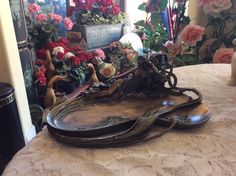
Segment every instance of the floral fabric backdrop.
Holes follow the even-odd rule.
[[[188,16],[186,10],[188,7],[188,0],[174,0],[173,2],[165,0],[161,1],[157,0],[149,0],[143,3],[139,7],[140,10],[146,12],[146,20],[142,20],[135,23],[136,29],[140,36],[143,40],[144,46],[153,50],[157,51],[161,50],[168,53],[168,55],[174,65],[179,66],[202,63],[230,63],[234,50],[236,42],[235,38],[236,36],[236,19],[236,15],[234,12],[235,6],[235,2],[230,0],[198,0],[198,6],[194,8],[201,9],[205,15],[204,17],[208,19],[207,25],[203,26],[194,23]],[[162,13],[167,10],[168,14],[170,33],[168,31],[162,17]],[[206,31],[211,34],[212,35],[206,35]]]

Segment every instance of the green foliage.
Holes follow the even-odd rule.
[[[168,1],[166,0],[161,0],[159,4],[161,11],[164,11],[167,7]]]
[[[77,82],[81,84],[83,84],[85,82],[86,76],[90,74],[90,72],[88,68],[86,63],[82,61],[80,65],[73,66],[75,65],[71,65],[71,63],[66,62],[63,60],[59,60],[54,57],[54,65],[57,65],[56,72],[60,75],[67,75],[68,77],[68,82]]]
[[[80,2],[77,4],[76,2],[76,9],[75,7],[72,11],[74,22],[75,20],[78,25],[91,25],[110,24],[114,24],[121,23],[123,20],[125,15],[124,14],[121,10],[120,12],[120,7],[119,7],[113,3],[110,5],[105,5],[100,1],[83,1],[85,2]]]
[[[154,12],[153,14],[152,12],[150,19],[151,17],[151,24],[154,26],[161,22],[162,22],[161,16],[160,13],[156,12]]]
[[[144,20],[140,20],[135,23],[133,24],[137,27],[141,27],[142,29],[145,25],[145,21]]]
[[[138,9],[144,11],[146,11],[146,3],[144,1],[143,3],[139,5]]]
[[[158,1],[156,0],[151,0],[149,6],[145,3],[139,4],[141,5],[137,8],[140,10],[145,11],[147,15],[147,19],[138,21],[134,24],[137,30],[137,31],[140,35],[144,35],[144,42],[143,40],[144,47],[157,51],[159,50],[166,51],[166,49],[163,45],[170,37],[164,26],[162,22],[161,11],[165,10],[167,6],[167,0]]]
[[[131,44],[132,43],[121,44],[123,43],[118,42],[114,42],[111,46],[111,50],[107,52],[107,55],[110,59],[110,61],[115,68],[116,68],[117,72],[121,73],[129,70],[135,66],[137,65],[137,58],[138,54],[137,53],[133,48]]]
[[[195,55],[187,54],[186,55],[178,56],[176,56],[173,60],[173,62],[174,66],[178,67],[179,66],[192,65],[199,64],[199,62]]]

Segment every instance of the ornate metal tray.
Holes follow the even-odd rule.
[[[88,92],[76,98],[67,101],[53,108],[50,112],[47,118],[47,125],[49,131],[57,140],[82,147],[110,147],[127,145],[154,139],[161,136],[173,128],[184,129],[191,129],[199,127],[209,120],[211,113],[209,109],[201,103],[202,97],[200,93],[196,89],[186,88],[176,88],[177,80],[172,71],[172,67],[168,72],[166,66],[163,70],[160,64],[151,60],[143,69],[138,67],[130,78],[119,78],[108,86],[97,86],[96,91]],[[155,130],[157,125],[165,126],[164,130],[158,131]],[[169,87],[164,86],[167,81]]]

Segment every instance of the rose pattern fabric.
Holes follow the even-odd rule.
[[[199,6],[206,5],[213,3],[215,0],[198,0],[198,4]]]
[[[199,59],[201,63],[208,63],[212,61],[211,48],[212,44],[218,39],[214,39],[213,38],[206,40],[200,48],[199,51]]]
[[[232,6],[232,1],[230,0],[214,0],[214,2],[204,5],[203,4],[203,9],[205,13],[210,14],[214,16],[217,16],[220,12],[230,9]]]
[[[213,56],[213,62],[216,63],[231,63],[232,58],[234,51],[234,49],[232,48],[221,48],[217,50],[216,51]]]
[[[174,44],[170,44],[168,48],[168,58],[172,59],[173,58],[178,55],[182,52],[182,43],[176,43]]]
[[[205,30],[205,28],[198,25],[194,25],[190,24],[186,26],[185,27],[181,32],[180,35],[180,40],[186,44],[187,45],[191,46],[195,46],[197,42],[202,40]]]

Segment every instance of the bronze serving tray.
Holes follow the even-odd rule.
[[[121,144],[123,145],[133,143],[129,141],[137,142],[138,135],[134,135],[135,137],[130,140],[123,140],[113,143],[114,140],[114,136],[123,134],[133,128],[139,119],[141,117],[148,113],[152,112],[153,110],[164,111],[183,104],[190,103],[194,101],[192,97],[182,94],[184,95],[169,95],[164,98],[150,98],[146,99],[138,98],[130,98],[123,100],[93,100],[81,98],[77,98],[61,104],[53,109],[49,114],[47,121],[49,132],[60,141],[84,147],[92,147],[115,146]],[[168,127],[167,129],[175,128],[180,129],[191,129],[199,127],[209,120],[211,113],[207,107],[201,103],[201,98],[199,98],[199,102],[188,107],[178,109],[168,113],[164,114],[160,117],[155,119],[153,125],[159,125]],[[148,130],[143,130],[140,136],[145,135]],[[142,142],[142,136],[139,141]],[[110,139],[108,140],[99,140],[101,139]],[[144,119],[144,124],[146,123]],[[129,134],[127,138],[129,138]]]

